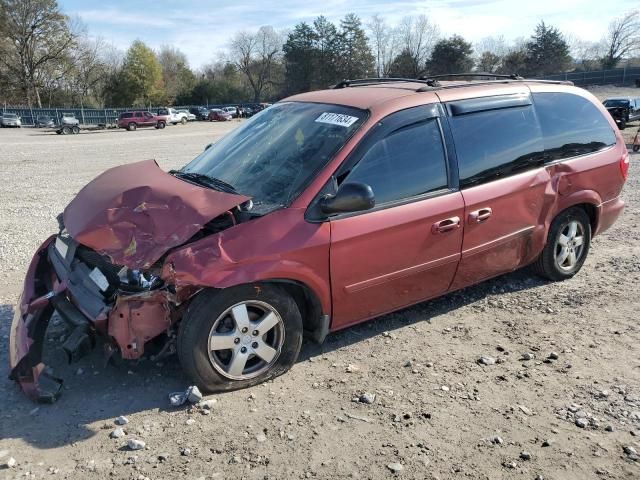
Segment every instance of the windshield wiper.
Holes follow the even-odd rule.
[[[178,170],[172,170],[168,173],[191,182],[227,193],[238,194],[238,193],[234,186],[220,179],[202,173],[192,172],[186,172]]]

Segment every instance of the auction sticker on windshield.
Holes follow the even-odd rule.
[[[329,112],[325,112],[320,115],[315,121],[315,122],[328,124],[341,126],[345,127],[349,127],[355,123],[358,119],[358,117],[351,116],[343,114],[333,113]]]

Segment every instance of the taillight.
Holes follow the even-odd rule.
[[[628,152],[626,152],[623,156],[620,161],[620,168],[622,176],[625,181],[627,180],[629,168],[630,160]]]

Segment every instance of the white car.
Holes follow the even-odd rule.
[[[231,114],[233,118],[236,118],[237,116],[237,108],[235,107],[230,106],[226,107],[223,107],[222,110],[227,113]]]
[[[188,118],[187,113],[182,112],[182,113],[177,110],[173,108],[162,108],[158,110],[158,114],[162,115],[166,115],[168,118],[168,123],[175,125],[179,123],[184,124],[188,123]]]
[[[185,109],[181,109],[176,111],[181,114],[185,114],[187,116],[187,120],[190,121],[194,121],[196,120],[196,116]]]

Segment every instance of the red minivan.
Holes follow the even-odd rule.
[[[328,333],[525,266],[550,280],[566,280],[576,274],[585,262],[592,237],[610,227],[624,209],[621,194],[629,163],[627,148],[610,115],[590,93],[567,84],[510,78],[496,80],[439,82],[435,80],[374,79],[342,82],[332,89],[293,96],[269,107],[239,126],[178,171],[163,172],[153,160],[127,164],[106,171],[82,189],[59,218],[60,229],[40,246],[29,268],[10,334],[11,375],[32,398],[50,402],[59,395],[61,382],[43,369],[42,352],[47,325],[54,311],[67,323],[69,334],[62,347],[72,362],[90,350],[99,335],[113,354],[130,360],[158,351],[177,351],[183,370],[206,392],[247,388],[283,373],[295,363],[304,335],[321,343]]]

